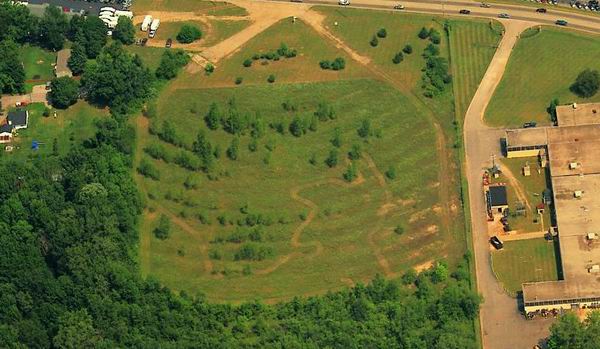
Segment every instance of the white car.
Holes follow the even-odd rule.
[[[397,4],[399,5],[395,5],[393,8],[397,10],[404,10],[405,8],[405,6],[401,4]]]
[[[339,0],[339,5],[346,6],[350,5],[350,1],[348,0]]]

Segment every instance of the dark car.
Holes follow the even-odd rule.
[[[458,12],[461,14],[467,15],[471,13],[471,11],[466,9],[463,9]]]
[[[486,3],[482,3],[481,2],[480,7],[485,8],[490,8],[491,6],[490,4]]]
[[[531,122],[527,122],[523,124],[523,128],[532,128],[537,126],[537,123],[533,121],[529,121]]]
[[[490,238],[490,242],[497,250],[501,250],[503,247],[503,245],[502,241],[496,236],[494,236]]]
[[[556,25],[564,26],[568,26],[566,25],[568,24],[566,20],[557,20],[556,23]]]
[[[536,12],[541,13],[547,13],[547,9],[545,8],[538,8],[537,7]]]
[[[173,39],[169,38],[166,40],[166,44],[165,47],[167,48],[171,48],[172,44],[172,40]]]
[[[141,46],[146,46],[148,39],[146,38],[142,38],[141,42],[140,43]]]

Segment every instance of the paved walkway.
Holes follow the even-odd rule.
[[[531,348],[547,335],[551,320],[527,321],[520,312],[516,300],[508,296],[497,280],[491,268],[490,251],[488,240],[485,199],[482,194],[482,174],[485,167],[491,166],[490,154],[501,156],[499,139],[503,134],[502,130],[490,128],[483,123],[483,115],[492,96],[503,75],[512,50],[521,32],[532,25],[532,23],[512,20],[504,21],[506,32],[470,105],[465,117],[464,133],[466,157],[466,168],[468,180],[471,217],[478,289],[484,299],[480,313],[482,328],[482,338],[484,348],[502,349],[509,348],[522,349]]]

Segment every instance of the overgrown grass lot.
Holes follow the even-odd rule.
[[[532,36],[520,38],[510,58],[505,74],[492,99],[486,113],[486,121],[492,126],[503,126],[520,127],[524,122],[535,121],[541,124],[551,124],[551,119],[546,110],[552,99],[557,98],[562,105],[574,102],[600,102],[600,94],[588,99],[582,99],[573,94],[569,89],[579,73],[586,68],[600,70],[600,61],[596,53],[600,52],[600,36],[588,36],[576,33],[543,27],[541,32]],[[526,74],[528,78],[522,78]]]
[[[198,28],[202,31],[202,38],[196,41],[195,43],[199,43],[204,47],[208,47],[226,39],[242,30],[250,24],[250,20],[222,20],[217,17],[213,19],[207,20],[206,22],[198,21],[191,21],[169,22],[161,23],[160,29],[156,32],[156,36],[154,40],[168,40],[170,37],[175,45],[182,45],[176,42],[177,35],[184,24],[192,25]],[[145,33],[141,32],[137,34],[143,37]],[[186,44],[181,46],[185,48]]]
[[[557,261],[555,243],[541,238],[536,239],[509,241],[504,243],[504,249],[492,252],[492,261],[494,272],[507,291],[514,295],[521,290],[521,284],[525,282],[553,281],[558,279],[558,266]]]
[[[334,33],[352,50],[369,61],[351,59],[351,55],[301,21],[283,21],[263,32],[226,60],[219,62],[213,74],[184,72],[163,90],[157,102],[138,121],[137,181],[148,202],[142,225],[140,258],[143,273],[154,276],[173,289],[204,293],[215,301],[238,301],[252,299],[275,301],[299,295],[315,294],[368,280],[378,273],[394,279],[413,267],[420,271],[443,259],[453,266],[466,250],[459,186],[455,139],[459,139],[453,102],[453,80],[445,83],[444,90],[432,98],[425,97],[421,81],[426,60],[422,54],[426,47],[434,44],[440,57],[449,58],[448,38],[441,23],[429,17],[349,10],[340,15],[336,10],[322,9],[328,25],[338,20]],[[460,92],[466,100],[476,87],[475,79],[483,74],[497,38],[487,22],[456,22],[456,31],[451,31],[461,56],[456,67],[448,65],[467,86]],[[162,240],[156,237],[161,217],[171,219],[170,237]],[[438,43],[417,37],[421,28],[435,29],[441,37]],[[344,60],[344,69],[321,69],[322,60],[334,61],[337,57]],[[413,48],[398,65],[391,59],[409,43]],[[368,41],[383,26],[387,35],[373,48]]]

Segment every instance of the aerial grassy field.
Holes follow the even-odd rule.
[[[128,46],[124,46],[125,50],[133,54],[137,54],[142,60],[145,65],[153,71],[158,67],[163,53],[166,48],[150,47],[147,46],[145,47],[134,45],[130,45]]]
[[[194,12],[215,15],[242,16],[247,14],[244,9],[226,2],[218,1],[188,0],[137,0],[133,2],[132,11],[138,12],[157,11],[182,12]]]
[[[218,64],[214,73],[207,77],[203,72],[186,76],[176,82],[178,88],[199,87],[218,87],[235,86],[235,80],[238,76],[243,79],[242,85],[251,84],[266,84],[269,76],[274,75],[277,83],[284,83],[310,81],[327,81],[370,77],[366,69],[356,62],[352,61],[344,51],[329,44],[325,41],[306,24],[299,20],[294,23],[288,20],[284,20],[269,28],[245,45],[243,49],[228,59]],[[291,50],[297,50],[297,56],[292,58],[280,57],[280,60],[253,59],[253,56],[273,52],[280,48],[283,43]],[[320,60],[332,60],[338,57],[343,57],[346,63],[345,69],[337,71],[321,69],[319,65]],[[243,64],[246,59],[251,59],[252,66],[246,68]]]
[[[377,273],[396,278],[412,267],[423,270],[442,258],[454,266],[466,249],[455,162],[441,176],[441,155],[454,162],[452,147],[440,148],[440,132],[453,134],[452,83],[441,99],[445,109],[441,130],[435,128],[432,101],[420,95],[421,70],[426,62],[420,55],[429,41],[416,38],[422,26],[442,28],[428,16],[401,16],[383,13],[379,19],[387,26],[388,38],[382,38],[372,65],[356,61],[301,21],[283,21],[263,32],[226,60],[218,63],[214,74],[184,72],[163,90],[152,118],[139,118],[137,162],[151,168],[152,176],[137,173],[136,178],[148,202],[142,225],[140,261],[144,274],[155,276],[173,289],[204,293],[214,301],[235,301],[255,299],[271,301],[324,292],[371,279]],[[480,21],[473,26],[457,23],[459,46],[464,57],[457,74],[483,74],[493,39],[484,29],[490,25]],[[236,114],[251,126],[235,136],[222,128],[233,121],[224,122],[214,130],[208,129],[205,119],[213,103],[217,104],[221,117],[230,120]],[[212,153],[218,154],[207,174],[198,169],[198,158],[192,150],[200,131],[211,144]],[[371,48],[364,27],[378,29],[376,19],[351,33],[335,33],[360,54]],[[243,65],[245,59],[275,51],[284,44],[298,55],[276,60],[253,59],[250,68]],[[170,238],[162,241],[153,235],[161,216],[170,217],[172,229]],[[410,41],[415,50],[398,65],[391,63],[392,55]],[[345,58],[345,70],[321,70],[320,60]],[[348,11],[357,17],[337,27],[352,28],[372,12]],[[319,122],[322,108],[334,111],[334,118]],[[464,77],[466,93],[472,93],[474,77]],[[331,167],[326,164],[331,152],[337,153],[337,165]],[[446,39],[438,44],[448,57],[448,43]],[[299,123],[307,129],[296,136],[292,134]],[[352,161],[355,147],[360,147],[360,157]],[[257,125],[264,125],[264,130],[255,135]],[[275,75],[275,83],[267,82],[268,75]],[[449,187],[449,194],[443,194],[443,187]]]
[[[26,46],[21,47],[20,52],[26,75],[26,88],[27,92],[31,92],[32,86],[41,84],[54,78],[54,67],[53,65],[56,61],[56,53],[44,50],[38,47],[26,45]]]
[[[550,118],[546,110],[552,99],[558,98],[561,104],[576,102],[600,102],[600,94],[588,99],[582,99],[573,94],[569,89],[579,73],[586,68],[600,70],[600,61],[595,53],[600,52],[600,37],[543,27],[542,31],[536,35],[521,39],[517,44],[510,58],[505,74],[492,99],[485,116],[487,123],[493,126],[505,126],[518,127],[528,121],[536,121],[540,124],[550,124]],[[522,79],[526,71],[528,79]]]
[[[499,31],[495,31],[488,21],[464,21],[452,20],[450,26],[450,47],[452,58],[454,92],[457,114],[461,119],[466,112],[470,102],[494,54],[500,39]]]
[[[231,36],[240,31],[249,25],[251,21],[245,20],[223,20],[216,18],[215,19],[207,20],[207,22],[197,21],[166,22],[161,24],[160,28],[157,32],[154,40],[166,40],[169,38],[173,39],[174,45],[179,45],[183,48],[189,45],[177,43],[176,38],[177,35],[184,24],[192,25],[200,29],[203,33],[202,38],[194,42],[194,45],[198,43],[205,47],[209,47]],[[142,37],[145,33],[138,34]]]
[[[492,252],[492,262],[493,270],[508,292],[514,295],[521,290],[521,284],[525,282],[550,281],[558,280],[559,274],[554,242],[549,242],[542,238],[534,239],[504,242],[504,250]]]
[[[48,117],[42,115],[45,109],[43,104],[39,103],[31,104],[26,107],[29,112],[29,121],[28,128],[19,131],[14,143],[15,149],[12,153],[5,154],[5,158],[13,158],[24,159],[38,154],[49,155],[56,151],[60,154],[63,154],[74,145],[79,144],[84,140],[93,136],[95,131],[95,120],[108,114],[104,111],[91,106],[85,102],[81,101],[66,110],[56,110],[57,115],[56,119],[52,111]],[[32,149],[32,141],[37,141],[40,147],[36,150]]]

